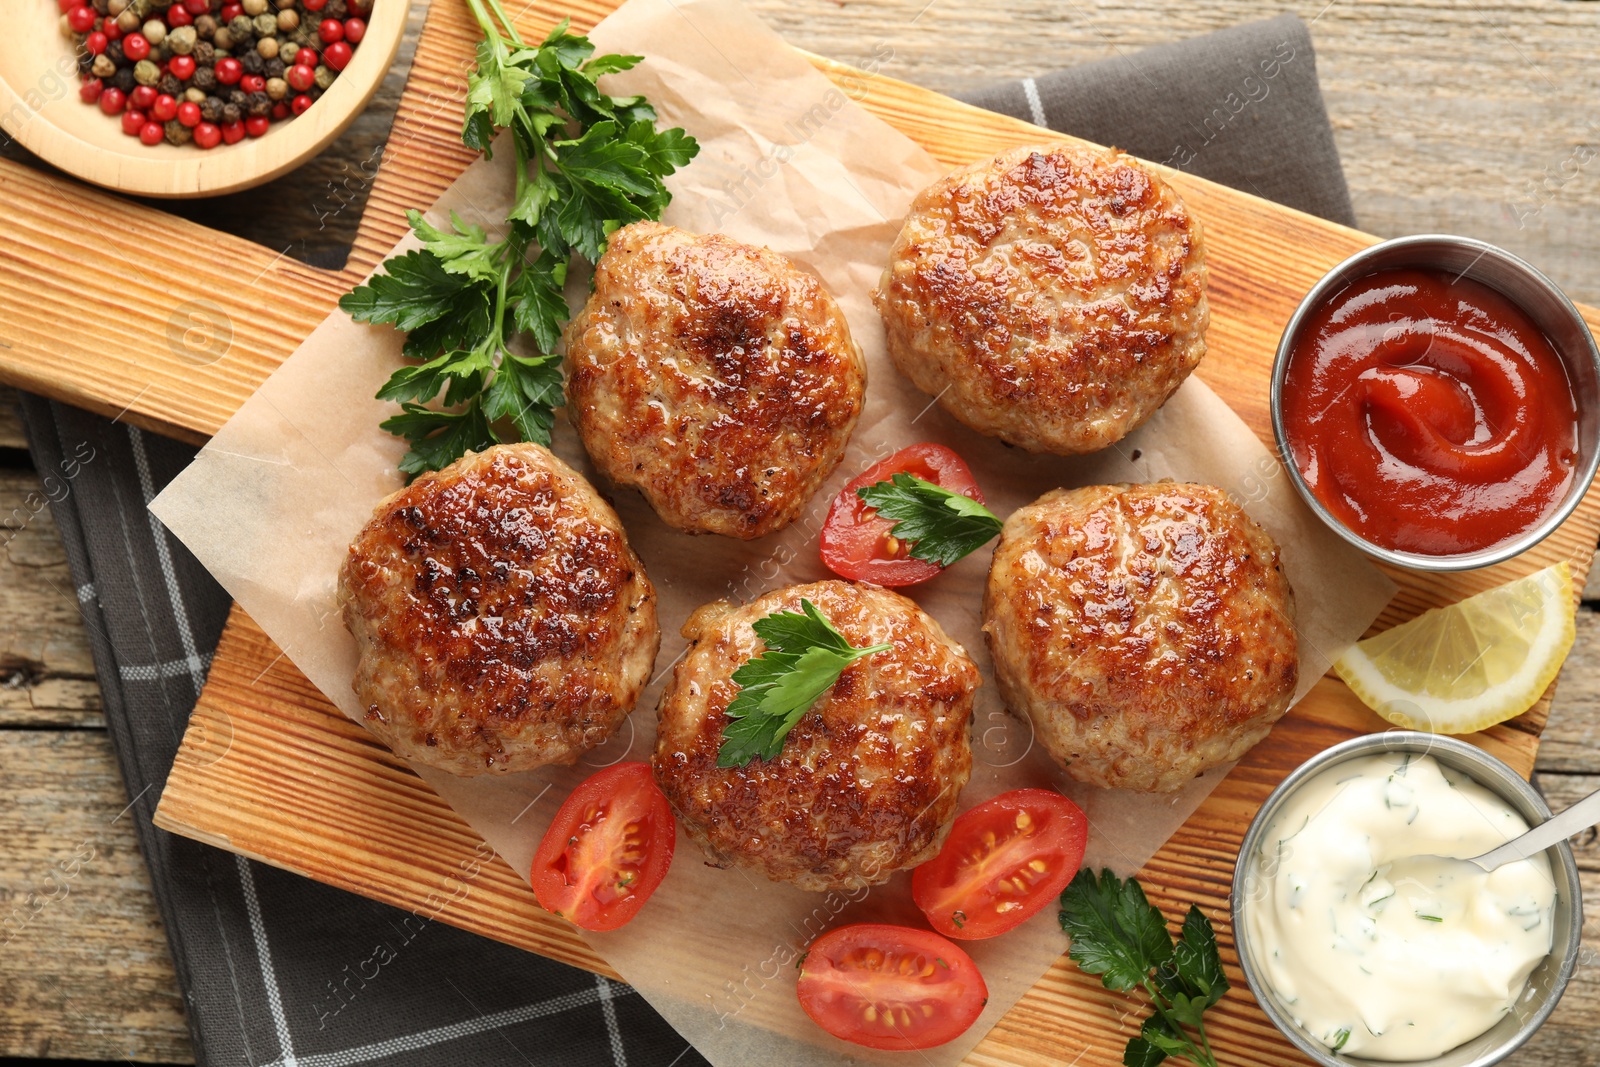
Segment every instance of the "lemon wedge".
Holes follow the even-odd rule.
[[[1518,715],[1533,706],[1556,676],[1575,639],[1576,609],[1568,564],[1563,562],[1420,616],[1353,645],[1333,666],[1362,701],[1391,723],[1404,728],[1450,734],[1473,733]]]

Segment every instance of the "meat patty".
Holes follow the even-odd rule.
[[[960,645],[913,602],[888,590],[836,580],[780,589],[738,608],[723,600],[700,608],[682,630],[691,644],[660,704],[654,774],[686,830],[717,865],[743,865],[806,890],[849,890],[874,885],[933,856],[942,842],[971,771],[970,722],[979,673]],[[737,668],[766,649],[751,623],[777,611],[800,611],[802,598],[809,599],[856,648],[892,642],[892,649],[858,659],[796,724],[774,760],[755,758],[741,768],[717,767],[728,706],[740,689],[730,678]]]
[[[567,330],[567,410],[597,468],[615,483],[637,487],[665,522],[690,533],[711,532],[749,540],[781,529],[797,519],[806,502],[838,464],[863,406],[866,366],[837,304],[817,279],[768,249],[748,246],[717,234],[702,236],[649,221],[616,230],[597,266],[593,294]]]
[[[1035,452],[1078,454],[1105,448],[1138,426],[1174,393],[1204,355],[1208,312],[1202,231],[1175,191],[1134,159],[1113,149],[1065,143],[1011,151],[956,172],[918,194],[891,252],[888,268],[874,298],[886,327],[889,354],[902,372],[959,420],[977,431]]]
[[[340,575],[339,597],[346,626],[357,641],[359,656],[354,682],[368,728],[399,755],[460,775],[522,771],[552,763],[569,763],[604,741],[632,709],[651,672],[660,641],[654,591],[612,508],[572,469],[539,445],[514,443],[472,453],[385,499],[351,545]]]
[[[1079,781],[1099,786],[1158,792],[1175,790],[1206,769],[1241,757],[1288,709],[1299,676],[1293,597],[1273,540],[1217,487],[1161,481],[1151,485],[1103,486],[1054,491],[1009,516],[995,551],[984,600],[984,627],[1002,697],[1012,711],[1031,717],[1038,740]]]

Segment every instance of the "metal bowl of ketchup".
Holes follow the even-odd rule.
[[[1271,410],[1277,445],[1296,486],[1310,507],[1342,537],[1378,559],[1409,568],[1449,572],[1487,566],[1516,556],[1553,532],[1580,502],[1600,466],[1600,352],[1588,327],[1566,295],[1538,270],[1503,249],[1462,236],[1418,235],[1381,242],[1342,261],[1307,294],[1288,323],[1278,347],[1271,384]]]

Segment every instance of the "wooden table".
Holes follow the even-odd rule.
[[[54,528],[46,511],[27,519],[35,480],[9,396],[0,391],[0,517],[14,529],[0,566],[0,917],[39,889],[56,898],[0,948],[0,1054],[125,1062],[192,1063],[179,995],[143,864],[123,810],[127,800],[106,739],[89,654]],[[1531,259],[1581,300],[1600,305],[1600,163],[1577,166],[1600,136],[1593,108],[1600,82],[1592,57],[1600,5],[1559,0],[1439,4],[1315,0],[1295,8],[1312,25],[1324,91],[1362,229],[1381,235],[1444,229],[1493,241]],[[1092,5],[1084,0],[1016,0],[1005,15],[981,0],[748,0],[794,44],[848,62],[893,50],[884,72],[946,91],[1093,60],[1280,11],[1279,5],[1249,0],[1178,6],[1147,0]],[[272,187],[192,207],[194,217],[321,264],[336,260],[351,238],[401,85],[424,3],[417,0],[407,49],[370,112],[324,157]],[[1541,751],[1537,781],[1555,807],[1600,787],[1600,626],[1600,582],[1592,582]],[[1600,844],[1591,832],[1578,852],[1589,900],[1585,959],[1555,1018],[1511,1063],[1517,1067],[1600,1067]],[[88,852],[94,853],[61,888],[47,877],[58,861]]]

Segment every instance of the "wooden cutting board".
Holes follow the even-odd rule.
[[[404,210],[430,204],[472,159],[458,138],[464,79],[477,32],[463,3],[433,4],[349,266],[344,272],[316,271],[257,246],[14,164],[0,163],[0,230],[9,236],[0,249],[0,379],[175,436],[200,441],[215,431],[405,231]],[[165,828],[601,973],[611,972],[565,924],[540,912],[527,885],[501,863],[476,864],[480,839],[407,767],[326,701],[247,616],[234,611],[155,818]],[[1374,238],[1193,177],[1172,178],[1207,227],[1213,319],[1201,375],[1270,446],[1266,382],[1278,334],[1301,296],[1327,268]],[[1215,922],[1235,988],[1207,1025],[1222,1060],[1237,1065],[1304,1063],[1253,1003],[1237,967],[1227,909],[1232,867],[1244,826],[1271,788],[1304,759],[1345,738],[1385,727],[1336,678],[1328,677],[1229,776],[1140,874],[1153,900],[1173,916],[1197,902]],[[1063,959],[970,1055],[971,1065],[1119,1064],[1134,1001],[1108,992]],[[1055,135],[881,76],[868,79],[864,105],[952,166]],[[1498,568],[1462,575],[1392,574],[1402,587],[1378,629],[1565,557],[1582,587],[1600,529],[1599,489],[1561,530],[1535,550]],[[1526,774],[1531,771],[1549,695],[1531,711],[1474,739]],[[232,346],[214,363],[197,350],[184,306],[200,288],[224,312]],[[602,0],[560,6],[540,0],[519,17],[525,36],[542,35],[561,14],[589,27],[614,6]],[[841,78],[849,69],[817,58],[823,72]]]

